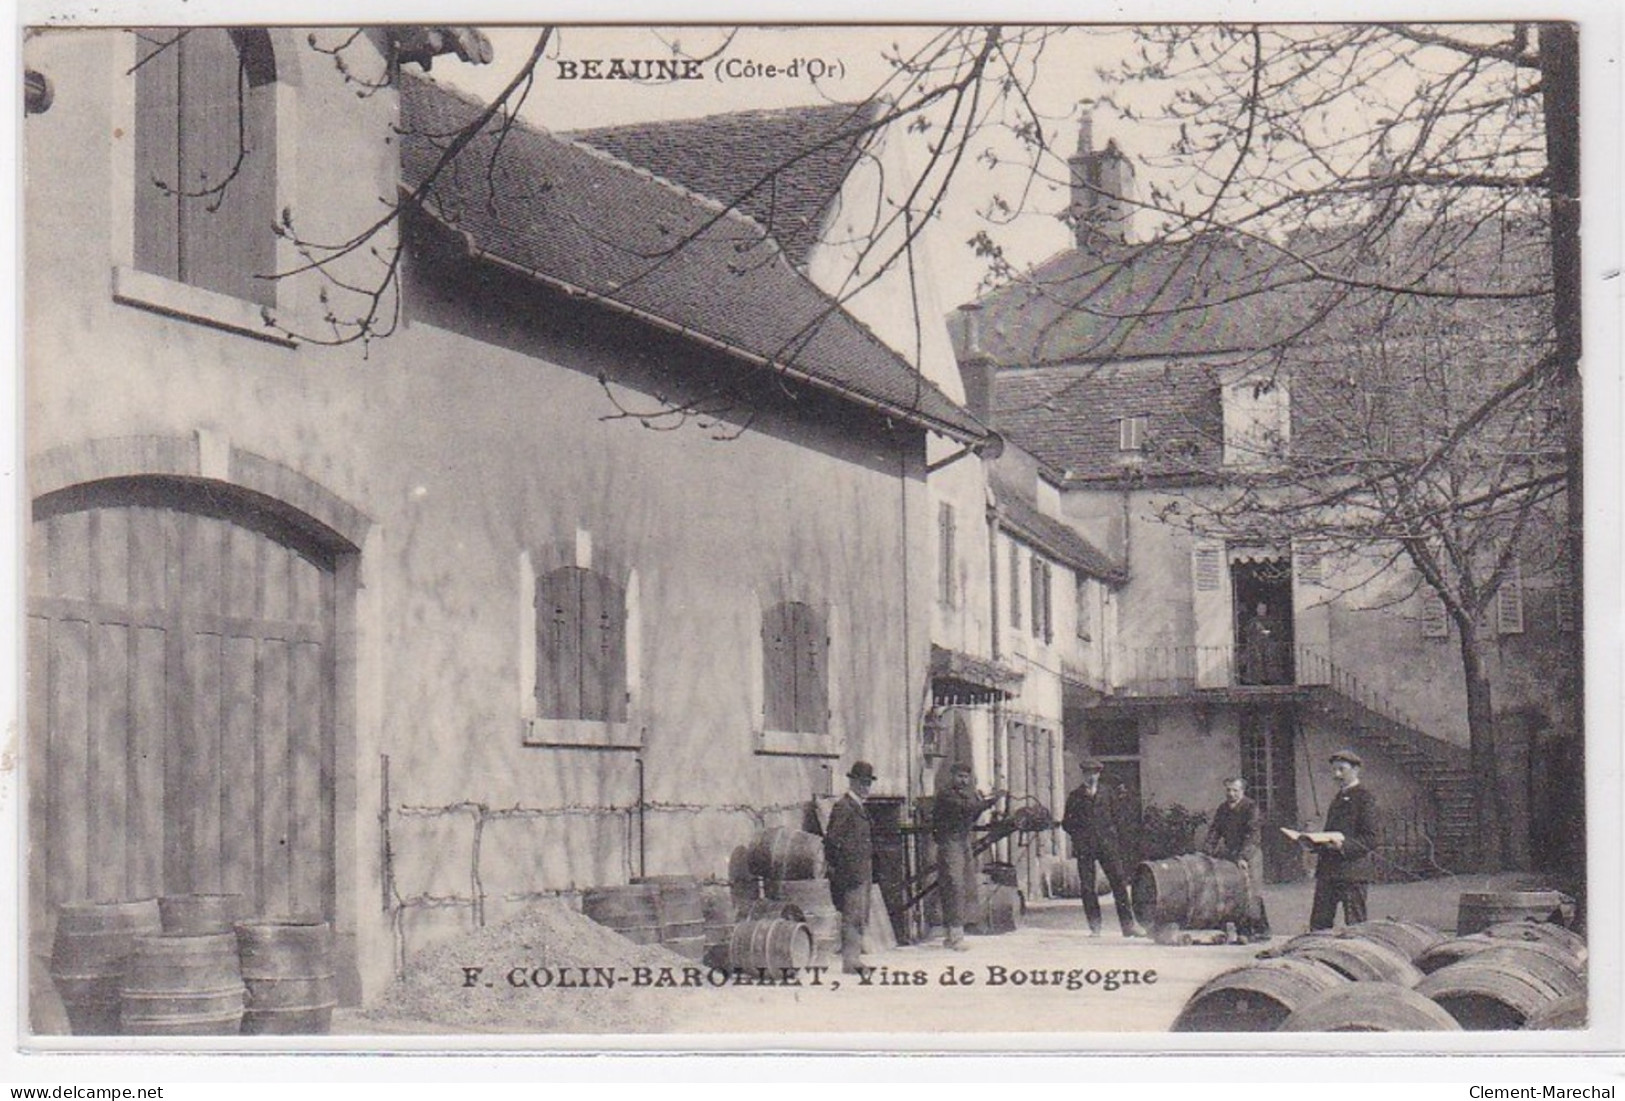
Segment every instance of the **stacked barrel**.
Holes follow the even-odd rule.
[[[1454,937],[1415,922],[1381,920],[1295,937],[1251,963],[1216,976],[1190,997],[1173,1027],[1175,1031],[1406,1031],[1544,1029],[1584,1027],[1587,952],[1583,939],[1555,922],[1531,920],[1503,921],[1472,931],[1471,914],[1482,912],[1481,895],[1466,903],[1468,933]],[[1540,913],[1558,915],[1556,906]]]
[[[239,921],[243,899],[234,895],[188,895],[108,903],[67,903],[60,908],[50,970],[75,1035],[218,1035],[328,1032],[335,1001],[331,927],[324,921]]]

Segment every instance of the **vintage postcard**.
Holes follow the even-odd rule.
[[[1595,659],[1617,627],[1617,346],[1592,343],[1598,256],[1581,226],[1590,157],[1617,160],[1617,102],[1592,109],[1581,60],[1613,46],[1618,16],[1444,22],[597,24],[210,21],[194,11],[121,25],[36,11],[22,26],[17,1048],[26,1051],[994,1050],[1580,1052],[1618,1047],[1618,672]],[[1586,191],[1617,232],[1617,191]]]

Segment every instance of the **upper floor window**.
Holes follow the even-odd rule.
[[[135,92],[134,266],[140,270],[261,305],[275,305],[276,235],[276,69],[268,35],[263,29],[194,27],[138,31]]]
[[[1031,583],[1030,587],[1032,606],[1031,628],[1033,636],[1047,642],[1053,641],[1052,606],[1051,598],[1052,572],[1051,564],[1035,553],[1031,555]]]
[[[1021,547],[1012,541],[1010,545],[1009,566],[1010,598],[1010,627],[1021,628],[1022,622]]]
[[[829,731],[828,634],[823,615],[811,604],[786,600],[766,609],[763,616],[764,723],[769,730],[825,735]]]
[[[1083,641],[1091,641],[1093,633],[1093,594],[1089,580],[1083,573],[1075,573],[1075,631],[1077,638]]]
[[[624,588],[611,578],[582,567],[566,566],[538,577],[535,592],[536,626],[536,686],[537,716],[544,719],[626,722],[628,701],[626,655],[627,600]]]
[[[1119,450],[1126,452],[1138,452],[1147,449],[1148,417],[1142,414],[1121,417],[1118,421],[1119,433]]]
[[[956,588],[955,583],[957,570],[956,551],[956,523],[954,506],[943,501],[939,506],[938,599],[944,606],[953,607],[956,601]]]

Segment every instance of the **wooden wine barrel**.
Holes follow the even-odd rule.
[[[1535,942],[1503,941],[1489,951],[1475,955],[1473,959],[1485,965],[1503,965],[1509,968],[1521,968],[1536,976],[1551,989],[1558,998],[1584,992],[1587,984],[1584,968],[1576,964],[1564,950],[1546,944]]]
[[[791,909],[800,912],[800,919],[807,925],[813,937],[814,949],[814,965],[825,965],[838,953],[841,933],[840,916],[834,904],[827,879],[775,881],[769,884],[769,892],[773,898],[789,904]]]
[[[1541,890],[1537,891],[1465,892],[1460,895],[1458,905],[1457,936],[1477,933],[1502,922],[1527,920],[1565,924],[1574,903],[1558,891]]]
[[[984,881],[978,885],[977,902],[967,922],[967,930],[980,935],[994,935],[1013,932],[1018,928],[1021,909],[1021,899],[1019,891],[1014,887]]]
[[[1297,948],[1288,948],[1287,955],[1318,960],[1356,982],[1385,982],[1408,988],[1416,986],[1423,976],[1421,972],[1401,953],[1381,942],[1341,936],[1307,940]]]
[[[811,932],[805,924],[775,919],[741,921],[736,925],[730,937],[729,956],[731,966],[748,970],[761,968],[773,971],[804,968],[811,965],[813,957],[813,941]]]
[[[65,903],[59,907],[49,971],[60,997],[73,1035],[111,1035],[119,1033],[120,993],[123,978],[137,937],[159,933],[162,925],[156,899],[106,903]]]
[[[1519,959],[1500,956],[1492,949],[1468,957],[1428,975],[1416,987],[1416,991],[1432,999],[1453,1016],[1464,1029],[1478,1031],[1522,1029],[1530,1017],[1574,991],[1560,979],[1555,980],[1549,972],[1521,965]]]
[[[1416,966],[1425,974],[1432,974],[1448,966],[1495,947],[1494,939],[1480,933],[1467,936],[1449,938],[1431,947],[1415,960]]]
[[[1171,1028],[1176,1032],[1250,1032],[1273,1031],[1299,1007],[1329,991],[1348,984],[1347,978],[1319,961],[1294,958],[1263,959],[1219,974],[1199,988],[1188,1000]]]
[[[656,908],[660,943],[686,958],[697,961],[703,958],[705,947],[705,910],[698,881],[690,875],[667,875],[636,878],[633,884],[654,885],[658,892]]]
[[[165,934],[137,937],[121,986],[120,1029],[127,1035],[228,1035],[240,1032],[247,994],[240,973],[236,935],[230,933]]]
[[[783,920],[801,923],[805,923],[805,914],[801,907],[795,903],[776,899],[760,899],[752,903],[740,917],[740,921]]]
[[[235,928],[246,998],[242,1027],[243,1034],[325,1034],[330,1031],[332,1013],[337,1004],[331,927],[327,922],[277,921],[238,922]]]
[[[658,944],[660,940],[659,903],[659,888],[651,884],[632,884],[634,885],[590,889],[583,893],[582,904],[583,913],[596,922],[610,928],[638,944]]]
[[[1447,939],[1443,933],[1429,926],[1414,922],[1390,919],[1368,921],[1345,927],[1342,936],[1363,938],[1383,943],[1414,963],[1425,952]]]
[[[824,867],[823,839],[817,835],[784,827],[775,827],[758,832],[749,847],[748,866],[751,873],[766,880],[809,880],[822,878]]]
[[[1409,988],[1382,982],[1357,982],[1322,993],[1297,1009],[1281,1023],[1279,1030],[1285,1032],[1390,1032],[1461,1031],[1461,1025],[1437,1003]]]
[[[161,897],[158,901],[162,931],[169,934],[194,934],[232,932],[235,921],[244,916],[244,897],[239,894],[191,894]]]
[[[1573,960],[1577,968],[1583,968],[1589,958],[1589,954],[1585,939],[1561,926],[1546,922],[1519,921],[1499,923],[1483,930],[1482,935],[1495,940],[1544,944],[1562,952]]]
[[[1568,996],[1549,1003],[1530,1014],[1523,1027],[1527,1030],[1573,1030],[1586,1028],[1588,1021],[1588,999],[1584,993]]]
[[[1132,879],[1132,903],[1136,919],[1147,928],[1174,922],[1184,929],[1222,928],[1227,922],[1247,921],[1250,885],[1247,874],[1236,862],[1216,859],[1205,854],[1194,853],[1139,864]]]

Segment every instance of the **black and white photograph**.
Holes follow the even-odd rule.
[[[789,1038],[850,1051],[1015,1046],[1202,1051],[1594,1051],[1620,1043],[1618,501],[1585,485],[1620,432],[1617,344],[1592,344],[1593,305],[1618,241],[1582,232],[1581,175],[1618,159],[1618,102],[1582,112],[1582,58],[1618,45],[1619,14],[1444,22],[1421,4],[1404,21],[740,23],[351,22],[102,21],[33,10],[20,35],[17,722],[12,752],[20,1050],[199,1052],[770,1048]],[[1617,232],[1618,185],[1587,200]]]

